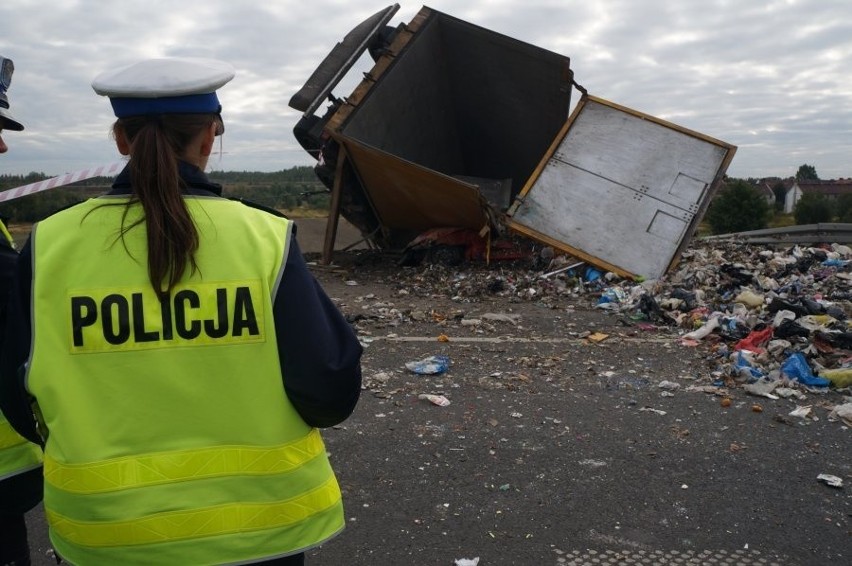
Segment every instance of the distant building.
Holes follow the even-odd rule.
[[[766,199],[768,204],[774,208],[776,201],[776,196],[774,190],[779,184],[783,187],[785,195],[795,182],[795,178],[791,177],[784,179],[777,177],[768,177],[757,180],[755,186],[762,196]]]
[[[852,179],[845,179],[841,178],[836,180],[800,181],[796,181],[787,191],[785,196],[784,213],[792,213],[796,205],[803,195],[811,193],[820,194],[830,200],[835,201],[839,199],[841,195],[848,194],[852,194]]]
[[[775,203],[775,195],[772,189],[771,185],[764,183],[758,183],[757,186],[758,191],[764,198],[771,207],[773,207]]]

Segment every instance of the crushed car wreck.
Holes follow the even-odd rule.
[[[317,160],[315,171],[332,195],[323,259],[330,263],[340,214],[358,228],[370,245],[385,250],[409,250],[427,240],[423,232],[445,229],[478,233],[490,246],[509,230],[623,276],[658,277],[673,266],[694,232],[735,151],[734,146],[592,96],[575,81],[569,58],[424,7],[407,24],[387,25],[400,6],[395,4],[369,17],[338,43],[289,103],[304,114],[294,132],[301,146]],[[366,50],[375,63],[348,97],[336,98],[331,92]],[[582,96],[571,113],[571,95],[575,87]],[[466,258],[483,256],[467,247]]]

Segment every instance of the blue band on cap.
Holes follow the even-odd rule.
[[[215,113],[219,112],[221,107],[217,95],[213,93],[159,98],[109,98],[115,115],[119,118],[152,114],[178,114]]]

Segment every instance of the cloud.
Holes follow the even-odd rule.
[[[814,164],[823,178],[852,176],[848,160],[852,144],[852,31],[852,6],[843,0],[810,1],[723,0],[696,2],[605,0],[584,3],[577,0],[472,0],[468,2],[437,0],[427,6],[479,26],[569,56],[578,82],[596,95],[740,146],[728,173],[735,176],[793,175],[801,163]],[[48,3],[31,0],[7,0],[0,5],[0,20],[5,24],[0,53],[15,60],[16,69],[10,95],[13,111],[26,124],[26,131],[5,133],[11,151],[2,158],[0,171],[14,173],[41,172],[55,174],[114,161],[118,156],[108,132],[113,119],[108,101],[92,93],[90,79],[106,68],[144,57],[192,55],[229,60],[237,69],[237,78],[219,92],[228,128],[219,158],[210,163],[215,169],[272,171],[313,162],[291,135],[300,114],[286,104],[335,44],[360,21],[389,4],[366,5],[343,0],[257,2],[221,0],[114,2],[107,0],[61,0]],[[371,61],[365,56],[334,94],[347,96]],[[409,22],[422,4],[404,4],[390,24]]]

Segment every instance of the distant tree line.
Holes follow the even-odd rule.
[[[280,211],[309,210],[327,211],[329,206],[329,194],[310,166],[299,166],[277,172],[213,171],[208,174],[212,181],[223,185],[223,194],[228,197],[245,199]],[[785,188],[782,182],[772,187],[776,198],[774,207],[758,189],[758,179],[726,178],[723,186],[710,205],[705,218],[714,234],[763,229],[782,208]],[[98,177],[6,202],[0,204],[0,217],[8,221],[20,223],[35,222],[61,209],[110,190],[113,178]],[[841,222],[852,222],[852,195],[845,195],[836,201],[830,201],[821,195],[808,193],[799,200],[794,211],[795,223],[802,224],[836,221]],[[26,175],[0,175],[0,192],[9,189],[48,179],[47,175],[33,172]],[[815,166],[805,164],[796,173],[796,180],[818,180]]]
[[[713,234],[720,234],[756,230],[766,228],[772,218],[783,210],[786,189],[783,183],[776,183],[772,188],[775,199],[774,207],[759,190],[758,179],[749,178],[745,179],[727,178],[720,191],[713,200],[705,216]],[[841,222],[852,223],[852,194],[847,194],[834,201],[820,194],[806,193],[797,202],[793,211],[793,217],[796,224],[811,224],[825,222]],[[804,164],[798,168],[795,178],[798,181],[819,181],[814,165]]]
[[[248,200],[270,208],[285,211],[297,209],[308,210],[329,210],[329,193],[317,178],[311,166],[299,166],[276,172],[236,172],[214,171],[207,174],[211,181],[222,185],[224,196]],[[1,203],[0,204],[0,217],[7,221],[21,223],[35,222],[57,211],[110,190],[113,178],[97,177]],[[48,175],[33,172],[26,175],[0,175],[0,192],[48,179]]]

